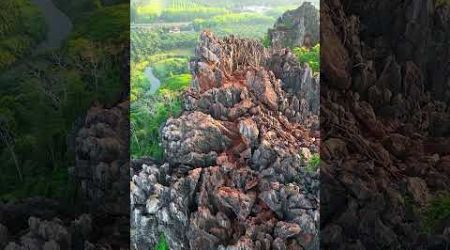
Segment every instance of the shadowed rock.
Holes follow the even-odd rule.
[[[450,40],[448,26],[440,24],[443,13],[449,14],[450,7],[436,6],[433,1],[332,1],[324,0],[321,6],[321,63],[322,67],[321,86],[321,159],[321,179],[322,237],[321,248],[330,249],[436,249],[448,247],[450,239],[445,233],[446,226],[435,226],[428,236],[422,233],[424,219],[423,208],[431,206],[430,200],[450,188],[450,175],[442,167],[448,154],[445,121],[449,114],[447,93],[449,89],[445,82],[449,75],[441,70],[448,65],[449,53],[440,48]],[[448,221],[443,220],[436,224],[444,223]]]

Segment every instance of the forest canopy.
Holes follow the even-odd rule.
[[[2,8],[0,8],[0,71],[4,70],[12,65],[28,53],[29,53],[33,47],[45,38],[46,27],[44,17],[37,7],[27,0],[2,0]]]
[[[73,29],[60,48],[36,53],[36,46],[46,38],[46,24],[40,10],[28,0],[6,0],[6,5],[0,12],[0,34],[2,38],[0,45],[0,64],[9,66],[13,61],[14,67],[0,67],[0,161],[2,162],[0,180],[0,200],[10,201],[32,196],[43,196],[51,198],[70,198],[75,189],[69,183],[68,169],[74,165],[75,158],[73,154],[74,138],[89,107],[96,101],[107,105],[121,95],[123,84],[119,77],[122,73],[121,55],[124,48],[120,44],[129,39],[128,34],[123,31],[128,29],[129,17],[127,4],[102,5],[96,0],[84,0],[78,1],[58,0],[54,1],[72,21]],[[10,34],[19,34],[17,37]],[[19,40],[25,44],[17,43]],[[4,59],[13,58],[10,61]]]

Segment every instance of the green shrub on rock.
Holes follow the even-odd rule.
[[[304,47],[300,47],[294,48],[293,52],[298,58],[301,63],[307,63],[315,73],[320,71],[320,44],[317,44],[317,45],[313,47],[310,49]]]

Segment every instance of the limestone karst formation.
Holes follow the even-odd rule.
[[[220,39],[207,31],[202,33],[191,67],[194,78],[192,86],[183,96],[183,113],[178,117],[170,118],[161,129],[162,144],[166,157],[162,163],[149,159],[134,160],[132,164],[131,194],[132,248],[137,249],[147,249],[154,246],[163,232],[172,249],[317,249],[319,226],[319,175],[317,169],[308,169],[307,162],[318,149],[317,115],[311,111],[319,109],[314,102],[309,103],[305,98],[318,94],[317,82],[309,68],[301,67],[289,50],[270,50],[263,47],[259,42],[231,37]]]
[[[427,222],[431,216],[426,213],[431,201],[447,193],[450,187],[449,111],[448,107],[449,87],[445,82],[449,80],[449,42],[450,28],[448,6],[435,6],[432,1],[326,1],[321,4],[321,108],[320,112],[321,146],[321,248],[326,249],[446,249],[450,244],[450,220],[437,220],[433,223]]]

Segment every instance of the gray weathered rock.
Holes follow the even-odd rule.
[[[279,49],[289,47],[316,44],[319,42],[320,25],[319,24],[319,11],[309,2],[304,2],[300,7],[295,10],[289,11],[283,14],[277,21],[273,29],[269,30],[269,39],[271,40],[273,48]]]
[[[132,237],[132,249],[152,249],[163,232],[171,249],[220,249],[224,250],[251,249],[318,249],[319,205],[318,172],[309,172],[300,155],[307,147],[311,153],[318,153],[318,143],[311,134],[309,122],[294,117],[308,116],[310,112],[295,93],[286,93],[274,73],[265,67],[268,55],[261,45],[254,41],[232,38],[219,39],[208,32],[203,32],[197,51],[197,58],[192,63],[194,82],[192,88],[183,94],[183,111],[181,116],[170,118],[161,129],[162,144],[166,158],[164,163],[158,165],[150,159],[144,159],[132,164],[135,172],[130,184],[132,208],[131,215]],[[288,116],[292,101],[297,103],[294,111]],[[221,72],[217,76],[205,72]]]
[[[183,115],[176,119],[169,119],[162,130],[162,144],[166,155],[171,163],[184,164],[194,166],[208,166],[215,162],[218,155],[231,145],[233,138],[237,135],[227,126],[231,126],[225,122],[215,120],[209,115],[198,112],[191,112]]]

